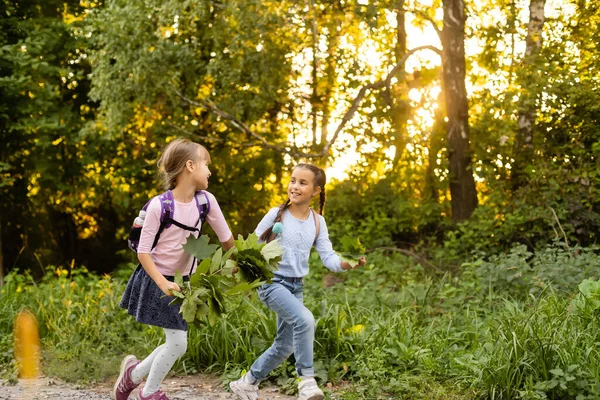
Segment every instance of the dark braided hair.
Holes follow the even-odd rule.
[[[314,175],[314,187],[320,187],[321,191],[319,197],[319,214],[323,215],[324,207],[326,198],[325,191],[326,175],[324,170],[312,164],[302,163],[297,165],[294,169],[299,168],[309,169]],[[282,216],[285,211],[291,202],[289,199],[283,204],[279,205],[279,209],[275,219],[274,224],[281,221]],[[259,238],[261,241],[268,242],[272,235],[273,225],[264,232]]]
[[[278,222],[280,222],[284,211],[288,207],[291,202],[289,199],[283,204],[281,204],[280,203],[278,212],[275,219],[274,224]],[[270,241],[270,236],[272,235],[273,225],[264,232],[259,238],[261,241],[266,242]]]

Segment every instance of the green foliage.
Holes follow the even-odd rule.
[[[211,153],[213,174],[210,182],[220,183],[211,189],[219,200],[235,232],[245,234],[255,227],[257,221],[269,206],[269,200],[280,187],[272,178],[273,173],[278,176],[284,163],[280,152],[262,149],[262,144],[207,108],[206,101],[258,132],[272,144],[285,140],[291,129],[288,123],[281,123],[278,116],[291,102],[287,88],[294,75],[288,55],[297,45],[286,3],[274,3],[267,5],[260,1],[226,2],[217,6],[201,1],[113,1],[92,13],[87,26],[93,45],[90,57],[93,66],[90,96],[101,105],[97,120],[102,132],[90,132],[95,135],[102,133],[106,139],[120,142],[131,135],[140,135],[139,146],[158,143],[155,153],[169,139],[181,135],[203,143]]]
[[[339,105],[349,104],[363,84],[381,79],[402,56],[397,41],[401,36],[388,17],[401,14],[419,28],[435,21],[440,1],[424,11],[407,2],[405,14],[389,2],[318,4],[305,8],[293,2],[226,1],[217,6],[201,1],[110,0],[104,4],[93,2],[7,2],[0,37],[0,137],[0,192],[5,199],[1,223],[6,265],[26,268],[38,260],[63,265],[73,259],[106,273],[118,262],[132,212],[159,190],[154,175],[159,150],[177,134],[205,143],[212,156],[212,187],[235,234],[249,233],[271,205],[280,202],[286,166],[299,160],[273,149],[320,151],[331,135],[330,123],[339,119]],[[473,85],[469,113],[473,166],[478,182],[480,206],[469,222],[456,226],[451,223],[443,95],[436,96],[440,67],[432,64],[416,66],[413,74],[401,70],[382,91],[368,92],[342,133],[351,135],[358,154],[348,180],[328,189],[328,222],[334,242],[349,232],[356,232],[370,249],[381,246],[419,249],[432,258],[458,266],[472,251],[507,252],[515,242],[526,244],[530,251],[544,247],[558,235],[583,247],[595,243],[600,225],[597,161],[600,155],[599,100],[595,72],[598,68],[598,39],[594,29],[600,10],[588,2],[574,3],[571,16],[566,10],[544,21],[544,45],[537,61],[524,65],[515,48],[526,32],[520,5],[485,1],[474,5],[474,17],[468,20],[467,33],[484,46],[467,64],[478,66],[469,70],[467,78]],[[529,183],[515,188],[512,182],[518,114],[524,105],[535,105],[534,158],[519,172]],[[348,149],[341,136],[326,159],[312,161],[327,166]],[[288,138],[312,130],[313,140],[306,146],[288,143]],[[375,66],[361,53],[365,47],[376,48],[383,58]],[[507,23],[499,25],[476,16],[495,12]],[[273,146],[264,146],[256,137],[237,128],[242,123]],[[420,123],[423,111],[430,111],[435,121]],[[229,117],[208,109],[211,103]],[[315,71],[309,81],[304,76],[308,70]]]
[[[42,357],[43,370],[45,374],[70,381],[76,380],[86,382],[103,380],[115,373],[115,366],[119,365],[120,354],[130,351],[139,352],[147,346],[148,341],[155,343],[157,339],[156,332],[152,333],[136,324],[132,324],[131,317],[117,306],[126,283],[112,280],[109,276],[101,277],[88,271],[84,268],[66,268],[48,267],[44,278],[38,283],[28,274],[11,273],[5,277],[6,283],[0,295],[0,330],[3,338],[1,354],[9,355],[12,361],[13,327],[15,316],[23,308],[27,308],[35,314],[38,319],[43,352]],[[15,366],[4,357],[0,369],[0,374],[5,377],[16,376]]]
[[[600,101],[598,86],[600,7],[592,1],[573,2],[573,15],[564,10],[544,22],[544,46],[535,62],[523,63],[517,50],[526,33],[522,4],[484,1],[470,5],[467,34],[484,47],[470,60],[467,79],[472,85],[469,115],[473,164],[480,204],[470,220],[457,225],[450,222],[450,201],[443,96],[436,97],[440,67],[429,65],[398,73],[382,92],[368,93],[344,129],[358,153],[347,180],[328,187],[327,222],[332,241],[343,248],[346,234],[361,238],[369,251],[369,266],[339,278],[344,284],[325,289],[318,285],[325,272],[315,269],[307,280],[306,303],[318,319],[316,355],[331,382],[351,381],[350,399],[389,395],[396,398],[598,398],[597,303],[599,205]],[[177,134],[204,142],[213,157],[211,185],[235,234],[250,232],[270,205],[278,203],[287,163],[297,162],[227,122],[233,117],[279,148],[319,151],[332,134],[329,127],[363,84],[382,78],[401,57],[397,39],[401,34],[388,18],[401,16],[391,2],[316,4],[311,8],[291,2],[111,1],[105,3],[51,0],[42,2],[6,2],[0,30],[0,208],[1,244],[6,265],[12,268],[0,299],[0,360],[2,375],[15,378],[11,347],[12,319],[21,306],[31,307],[41,321],[46,372],[70,379],[101,379],[116,372],[119,357],[131,347],[142,354],[160,341],[160,331],[137,326],[116,304],[124,283],[118,270],[113,280],[73,268],[48,274],[42,264],[65,265],[74,259],[102,272],[113,269],[133,211],[160,190],[154,178],[159,150]],[[185,317],[210,321],[190,330],[190,351],[177,367],[180,372],[208,368],[241,371],[270,344],[276,330],[275,319],[253,296],[236,296],[271,278],[277,255],[250,238],[230,257],[205,242],[190,245],[202,261],[191,282],[181,282]],[[520,110],[535,106],[533,157],[524,163],[515,147]],[[407,13],[418,27],[436,20],[439,0],[421,14],[408,2]],[[275,372],[273,378],[292,388],[291,361]],[[297,147],[287,139],[311,130],[315,138],[306,146]],[[360,51],[367,45],[385,55],[376,67]],[[227,283],[235,261],[240,269],[238,284]],[[435,120],[434,125],[417,123],[428,109]],[[527,185],[514,185],[515,174],[525,175]],[[338,139],[333,148],[344,152],[349,145]],[[227,118],[207,109],[209,103],[228,114]],[[34,267],[36,279],[17,271]],[[492,12],[499,17],[490,22],[483,17]],[[323,163],[333,162],[334,152]]]
[[[439,223],[439,207],[432,203],[419,203],[411,199],[405,191],[397,187],[392,178],[382,180],[368,185],[356,178],[337,184],[328,192],[327,211],[327,223],[331,238],[337,242],[349,232],[355,232],[363,239],[364,245],[368,248],[384,246],[392,246],[396,244],[417,243],[431,233]]]
[[[352,267],[356,266],[361,258],[365,256],[366,249],[361,245],[359,238],[353,238],[346,235],[340,239],[341,244],[342,252],[337,252],[343,262],[348,262]]]
[[[592,279],[584,279],[578,286],[579,292],[572,301],[572,304],[582,318],[590,322],[594,322],[598,315],[598,310],[600,310],[600,282]]]
[[[213,256],[219,246],[215,244],[209,244],[209,237],[206,235],[202,235],[197,238],[189,236],[187,241],[183,245],[184,250],[188,253],[194,256],[199,261],[208,259]],[[210,261],[208,265],[210,266]],[[201,272],[205,273],[206,271]]]
[[[174,298],[171,304],[181,304],[180,311],[184,320],[190,324],[200,325],[207,321],[212,327],[226,312],[226,298],[232,296],[243,294],[263,284],[272,278],[283,253],[283,249],[276,240],[267,244],[259,243],[257,235],[253,233],[245,239],[240,236],[235,242],[236,246],[224,253],[221,247],[209,244],[209,236],[203,235],[197,238],[190,236],[183,246],[184,250],[195,257],[200,262],[188,281],[184,281],[181,273],[177,273],[175,281],[181,288],[181,292],[172,292]],[[233,274],[237,270],[241,282],[236,284]]]
[[[320,287],[325,268],[320,268],[318,257],[311,257],[311,274],[305,281],[305,303],[316,319],[315,357],[320,383],[345,384],[334,393],[345,399],[380,397],[423,399],[435,398],[464,399],[487,398],[595,398],[600,391],[599,356],[595,349],[599,331],[597,304],[590,302],[588,311],[577,306],[597,297],[597,280],[560,281],[557,266],[564,263],[563,276],[571,275],[585,263],[591,266],[581,275],[598,276],[600,263],[595,249],[582,249],[575,255],[560,247],[536,254],[518,246],[505,256],[477,261],[465,266],[461,276],[431,275],[413,259],[400,254],[387,255],[378,251],[370,253],[368,266],[344,275],[344,282],[328,288]],[[12,338],[12,320],[20,308],[26,306],[36,314],[40,322],[44,356],[44,372],[72,380],[101,379],[118,373],[119,359],[126,354],[148,354],[163,339],[161,330],[140,325],[117,306],[126,281],[95,276],[82,269],[53,269],[40,283],[26,275],[10,274],[0,298],[0,332],[2,337]],[[177,364],[175,371],[187,373],[206,369],[224,373],[224,379],[236,379],[271,343],[276,333],[276,316],[253,295],[227,297],[227,312],[211,324],[192,326],[188,335],[188,352]],[[268,378],[294,392],[293,360],[289,359]],[[10,338],[0,341],[0,364],[3,376],[14,376]],[[197,268],[210,276],[215,254]],[[77,370],[68,368],[73,360],[82,360]],[[489,274],[497,274],[498,285],[489,279]],[[518,279],[508,275],[525,271]],[[572,301],[572,294],[579,289],[580,294]]]
[[[538,294],[548,290],[556,291],[562,294],[572,292],[577,285],[588,278],[598,276],[598,248],[578,248],[573,251],[569,251],[562,246],[549,246],[534,253],[530,252],[524,245],[516,245],[508,253],[495,255],[483,258],[478,258],[472,262],[464,263],[462,267],[465,273],[474,274],[484,285],[478,289],[483,293],[490,291],[524,299],[531,294]]]
[[[578,286],[580,293],[585,299],[586,304],[594,311],[600,309],[600,282],[588,279],[584,279]]]
[[[279,240],[277,239],[265,244],[258,242],[258,236],[253,232],[244,240],[241,234],[235,242],[236,251],[233,255],[236,265],[239,269],[238,273],[242,281],[249,282],[270,282],[274,275],[274,273],[277,269],[283,254],[283,249],[279,244]]]

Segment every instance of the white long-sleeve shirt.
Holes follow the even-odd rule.
[[[315,241],[316,229],[313,213],[311,212],[306,220],[300,220],[296,218],[286,208],[283,220],[283,230],[278,236],[280,239],[280,243],[284,249],[282,260],[279,265],[278,275],[297,278],[306,276],[309,271],[308,261],[311,249]],[[333,249],[330,241],[326,224],[324,219],[321,215],[317,215],[320,220],[320,230],[315,245],[315,247],[325,267],[334,272],[343,272],[340,259]],[[269,227],[273,226],[279,208],[275,207],[268,212],[258,225],[255,232],[258,236],[262,235]]]

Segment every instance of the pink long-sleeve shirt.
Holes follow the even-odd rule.
[[[163,230],[156,247],[152,249],[153,242],[160,225],[161,204],[159,198],[155,197],[148,206],[138,247],[138,253],[149,253],[161,274],[173,277],[178,270],[185,276],[194,271],[197,263],[192,256],[185,251],[182,246],[190,234],[198,237],[199,232],[192,232],[173,225]],[[210,192],[206,192],[210,205],[210,209],[206,220],[213,229],[221,242],[225,242],[231,238],[232,234],[215,197]],[[196,202],[193,198],[190,203],[183,203],[175,200],[173,219],[187,226],[201,228],[201,223],[196,224],[199,218],[199,212]]]

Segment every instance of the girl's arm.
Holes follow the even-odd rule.
[[[317,217],[320,218],[320,231],[315,244],[315,247],[319,254],[324,265],[331,271],[336,272],[346,271],[366,264],[366,260],[364,257],[360,259],[357,266],[353,267],[347,262],[342,262],[338,255],[333,250],[331,242],[329,238],[328,231],[324,218],[320,216]]]
[[[233,236],[232,234],[229,239],[227,241],[223,242],[221,242],[223,247],[225,250],[226,251],[234,247],[235,245],[235,244]]]
[[[150,203],[148,207],[141,234],[138,249],[138,259],[146,272],[166,296],[172,296],[170,290],[181,291],[180,287],[175,283],[167,280],[158,269],[151,255],[153,243],[160,226],[161,205],[159,198],[154,198]]]
[[[146,272],[166,296],[173,296],[171,291],[181,291],[179,285],[166,279],[160,272],[156,266],[152,258],[151,254],[147,253],[138,253],[138,258],[142,266]]]
[[[315,243],[315,247],[325,267],[334,272],[341,272],[346,270],[349,268],[344,268],[344,264],[333,249],[332,244],[329,238],[328,230],[324,219],[321,215],[317,217],[320,218],[320,231]]]

